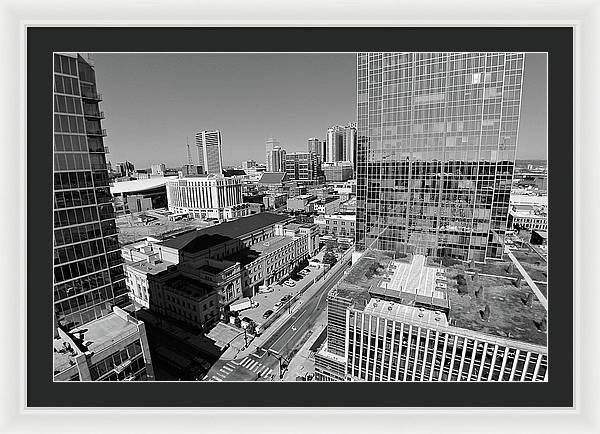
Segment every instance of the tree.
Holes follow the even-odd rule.
[[[247,326],[246,331],[250,334],[255,334],[256,332],[256,325],[254,322],[250,322]]]
[[[241,327],[241,319],[239,317],[235,317],[234,324],[237,328]]]
[[[456,276],[456,277],[458,293],[461,294],[468,294],[468,287],[467,282],[464,276],[465,275],[460,274]]]
[[[323,261],[322,262],[331,266],[333,266],[337,261],[336,255],[329,251],[328,251],[324,254],[323,259]]]

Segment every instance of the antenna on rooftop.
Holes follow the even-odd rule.
[[[188,163],[191,167],[193,164],[193,162],[190,149],[188,137],[187,138],[186,136],[187,157],[188,155]]]

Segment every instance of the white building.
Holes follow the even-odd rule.
[[[223,170],[222,151],[222,140],[221,133],[218,129],[213,131],[204,131],[196,133],[196,144],[198,148],[198,156],[205,173],[221,175]]]
[[[220,175],[211,175],[204,177],[181,178],[169,181],[167,185],[168,210],[175,213],[187,213],[193,217],[208,218],[215,218],[221,220],[227,220],[247,215],[249,212],[248,205],[243,203],[242,188],[242,180],[237,177],[224,177]]]
[[[154,175],[163,176],[165,172],[166,168],[165,164],[161,163],[157,164],[152,164],[151,167],[151,174]]]

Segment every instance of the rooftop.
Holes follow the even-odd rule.
[[[165,282],[172,289],[179,293],[193,298],[200,299],[204,298],[208,294],[214,291],[214,289],[198,280],[182,274],[178,274]]]
[[[546,312],[529,287],[524,282],[519,288],[515,287],[512,280],[500,277],[480,276],[474,281],[472,275],[466,274],[468,294],[458,294],[456,276],[465,272],[452,268],[445,268],[443,277],[439,272],[442,268],[429,267],[422,263],[423,256],[415,255],[410,265],[396,261],[385,252],[369,250],[356,262],[332,292],[341,297],[351,299],[355,309],[376,309],[371,302],[373,296],[379,308],[393,300],[391,315],[404,316],[413,316],[414,312],[396,306],[399,305],[409,306],[419,313],[419,307],[431,306],[431,310],[423,309],[426,313],[421,321],[431,321],[443,325],[445,321],[435,320],[428,312],[439,310],[449,313],[445,320],[451,326],[500,338],[515,340],[541,346],[546,346],[547,334],[539,331],[538,327]],[[484,321],[483,314],[486,305],[490,306],[490,316]],[[530,294],[532,294],[531,307],[526,306]],[[480,287],[484,287],[482,295],[477,297]],[[438,285],[441,281],[446,285]]]
[[[114,311],[102,317],[84,324],[68,332],[61,330],[59,332],[60,339],[53,339],[54,353],[54,371],[61,372],[75,364],[74,358],[78,355],[88,351],[93,352],[98,352],[109,347],[114,343],[121,340],[126,337],[138,332],[137,321],[122,310],[114,307]]]
[[[267,212],[263,212],[239,218],[235,220],[223,223],[199,230],[198,232],[202,234],[217,234],[232,238],[237,238],[244,235],[289,219],[288,215],[283,215]]]
[[[295,238],[284,236],[273,236],[264,241],[259,242],[254,244],[250,246],[251,249],[261,254],[265,255],[274,251],[284,246],[293,242]]]
[[[279,184],[285,182],[286,178],[286,173],[284,172],[264,172],[258,182],[260,184]]]
[[[174,264],[166,261],[162,261],[155,263],[151,263],[146,260],[135,262],[125,261],[126,264],[136,270],[140,271],[144,273],[153,275],[161,272],[166,270],[170,266]]]
[[[177,177],[152,177],[154,178],[142,179],[127,181],[117,182],[112,186],[110,188],[111,194],[116,195],[125,193],[129,193],[140,192],[153,189],[160,187],[166,186],[167,182],[174,179],[177,179]]]
[[[263,212],[240,218],[227,222],[190,232],[181,235],[166,239],[162,245],[177,249],[187,249],[183,251],[191,252],[224,242],[228,239],[237,238],[246,234],[285,220],[290,218],[285,215],[281,215],[267,212]],[[199,238],[204,236],[206,238]]]

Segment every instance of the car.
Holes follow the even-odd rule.
[[[281,298],[281,302],[285,302],[289,300],[291,297],[292,296],[288,294]]]
[[[283,303],[280,301],[276,303],[275,302],[274,307],[275,309],[280,308],[278,307],[282,306]]]
[[[284,282],[284,286],[285,285],[289,287],[293,287],[295,286],[295,282],[291,281],[287,280],[289,281]]]
[[[266,319],[273,314],[273,310],[267,310],[263,315],[263,319]]]

